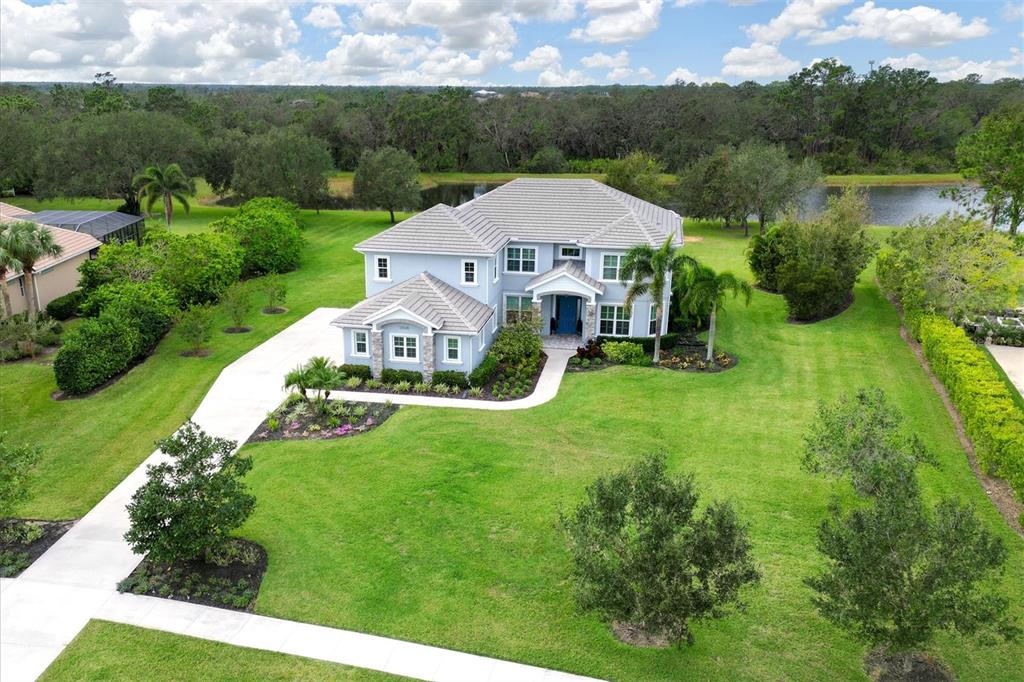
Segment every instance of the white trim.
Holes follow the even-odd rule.
[[[650,308],[648,326],[648,336],[655,336],[658,327],[660,327],[660,321],[657,317],[657,305],[653,300],[648,308]],[[651,331],[650,326],[650,322],[654,322],[658,323],[656,327],[654,332]]]
[[[365,318],[364,323],[372,324],[385,317],[399,311],[407,315],[411,321],[421,326],[425,327],[428,331],[437,328],[433,323],[419,315],[410,311],[400,304],[393,304],[393,305],[383,309]],[[374,324],[375,329],[377,325]]]
[[[625,255],[624,253],[608,252],[600,252],[598,266],[598,281],[605,282],[612,282],[621,283],[619,278],[621,271],[622,261]],[[604,262],[605,256],[614,256],[619,260],[616,269],[617,276],[613,279],[607,279],[604,275]]]
[[[496,303],[493,307],[492,320],[492,333],[496,332],[499,324],[498,306]],[[481,329],[481,334],[483,331]]]
[[[389,336],[389,345],[390,361],[395,362],[414,364],[420,364],[420,339],[419,335],[410,335],[406,333],[391,333]],[[395,356],[395,338],[414,339],[415,358],[412,358]],[[407,345],[403,344],[403,348],[407,348]]]
[[[371,353],[370,350],[370,331],[365,329],[350,329],[352,343],[350,356],[355,357],[369,357]],[[361,353],[357,351],[358,343],[356,336],[358,334],[364,334],[366,338],[365,337],[366,352]]]
[[[517,275],[534,275],[538,274],[538,261],[539,249],[535,246],[523,245],[525,246],[506,246],[503,250],[503,273]],[[524,270],[514,271],[508,269],[508,248],[524,249],[531,249],[534,253],[533,261],[534,265],[533,270],[529,271]],[[523,261],[522,254],[520,254],[520,263]]]
[[[479,286],[479,265],[477,259],[462,259],[460,269],[460,280],[462,286],[471,287]],[[470,282],[466,280],[466,264],[472,264],[474,281]]]
[[[603,294],[604,290],[598,288],[567,271],[560,271],[556,273],[550,274],[545,278],[527,288],[527,290],[535,290],[548,284],[556,280],[561,277],[565,277],[592,291],[595,294]],[[542,291],[542,295],[546,295]]]
[[[443,355],[442,364],[453,364],[462,365],[462,340],[460,336],[446,335],[441,338],[443,338]],[[457,351],[457,357],[454,359],[449,358],[448,351],[448,341],[453,339],[458,342]]]
[[[391,260],[390,255],[376,254],[371,256],[373,260],[372,266],[373,270],[373,280],[379,282],[391,282],[392,280]],[[386,260],[387,277],[383,278],[379,276],[379,265],[378,261],[382,259]]]
[[[559,260],[584,260],[584,251],[582,246],[576,245],[558,245],[559,253]],[[576,249],[580,254],[576,256],[568,256],[564,254],[564,249]]]
[[[494,269],[493,283],[496,284],[500,281],[501,270],[499,267],[499,262],[500,256],[495,254],[493,265]]]
[[[597,327],[596,331],[598,336],[623,337],[628,337],[632,336],[632,315],[631,311],[626,311],[625,302],[618,302],[602,301],[597,304],[596,316],[596,323]],[[604,307],[622,308],[627,314],[626,320],[627,324],[627,330],[625,334],[614,333],[617,322],[622,322],[613,317],[612,321],[612,333],[605,334],[601,330],[601,309]]]

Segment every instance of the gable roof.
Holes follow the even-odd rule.
[[[675,244],[682,244],[682,218],[674,212],[589,179],[518,178],[455,208],[439,204],[357,245],[356,250],[362,252],[374,250],[399,252],[468,255],[492,255],[510,241],[553,243],[576,243],[586,247],[626,248],[641,243],[659,246],[671,235]]]
[[[566,260],[560,262],[553,268],[532,278],[523,289],[528,292],[543,284],[556,279],[561,276],[569,277],[600,294],[605,293],[605,285],[587,274],[581,261],[575,260]]]
[[[86,233],[98,238],[102,238],[111,233],[123,228],[143,221],[142,217],[114,211],[76,210],[45,210],[33,214],[22,219],[37,223],[50,225],[77,232]]]
[[[493,314],[492,308],[447,284],[426,272],[423,272],[366,299],[341,315],[331,323],[337,326],[367,326],[375,320],[397,311],[403,311],[410,315],[425,321],[435,330],[452,333],[474,334],[480,331]]]

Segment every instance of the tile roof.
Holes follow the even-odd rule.
[[[27,216],[31,216],[32,212],[16,206],[2,202],[0,202],[0,223],[4,224],[21,220],[24,220]]]
[[[549,243],[578,243],[584,246],[626,248],[642,242],[658,247],[670,235],[678,245],[682,239],[681,217],[676,213],[589,179],[518,178],[455,208],[439,204],[355,246],[358,251],[377,250],[422,253],[446,253],[462,255],[492,255],[509,241],[531,241]]]
[[[557,265],[551,269],[532,278],[525,286],[524,290],[529,291],[544,283],[564,274],[575,278],[602,294],[605,292],[605,285],[586,273],[582,262],[577,260],[566,260],[564,261],[556,261]]]
[[[40,273],[71,259],[100,247],[101,243],[89,234],[75,232],[47,225],[42,225],[53,234],[55,241],[63,248],[59,256],[44,256],[35,264],[35,273]],[[12,272],[6,278],[9,282],[20,276],[21,272]]]
[[[366,299],[331,322],[337,326],[368,326],[375,315],[384,314],[393,309],[403,308],[429,322],[436,330],[452,333],[478,333],[493,314],[492,308],[447,284],[425,271]]]

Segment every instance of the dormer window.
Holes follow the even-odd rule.
[[[560,259],[582,259],[582,249],[577,246],[560,246]]]
[[[391,281],[390,270],[390,256],[377,256],[375,259],[375,266],[374,279],[377,281]]]
[[[475,286],[478,284],[477,273],[477,262],[474,260],[462,260],[462,284],[468,286]]]

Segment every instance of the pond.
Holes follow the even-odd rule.
[[[872,224],[889,225],[902,225],[921,216],[936,216],[957,208],[953,201],[940,195],[941,191],[953,185],[900,185],[894,186],[868,186],[864,188],[867,192]],[[455,206],[473,199],[497,187],[501,183],[455,183],[438,185],[421,191],[423,209],[439,203]],[[804,211],[818,211],[824,207],[828,196],[839,194],[843,190],[838,187],[819,187],[808,192],[803,201]]]

